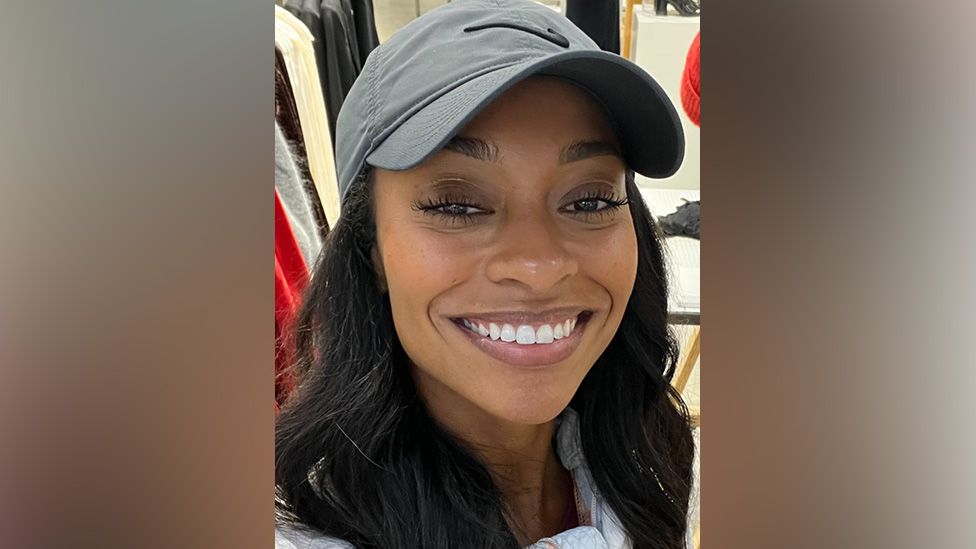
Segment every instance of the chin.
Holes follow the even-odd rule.
[[[556,418],[568,405],[576,391],[564,391],[552,392],[544,390],[524,391],[514,390],[507,393],[502,401],[497,401],[488,409],[492,414],[499,418],[512,423],[524,425],[539,425],[547,423]]]

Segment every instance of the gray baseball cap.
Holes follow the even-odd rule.
[[[585,89],[604,108],[621,144],[624,160],[637,172],[651,178],[665,178],[676,172],[684,156],[684,138],[679,118],[669,98],[652,77],[635,64],[616,54],[602,51],[585,33],[556,11],[530,0],[456,0],[429,12],[407,24],[369,55],[361,72],[344,101],[337,120],[335,141],[340,197],[344,197],[365,165],[391,170],[404,170],[416,167],[445,144],[495,98],[521,80],[533,75],[556,76],[570,81]]]

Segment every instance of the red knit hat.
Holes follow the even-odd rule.
[[[681,98],[684,109],[691,121],[700,127],[700,31],[695,37],[689,49],[683,74],[681,84]]]

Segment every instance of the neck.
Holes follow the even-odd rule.
[[[444,387],[433,388],[418,382],[418,388],[431,414],[438,423],[476,453],[487,467],[503,497],[509,523],[519,542],[523,546],[559,532],[567,507],[572,499],[571,477],[559,461],[552,443],[556,425],[555,419],[542,424],[522,424],[506,421],[468,403],[460,402],[456,395],[447,395]]]

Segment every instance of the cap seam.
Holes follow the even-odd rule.
[[[376,88],[376,70],[371,70],[368,75],[369,87],[369,94],[366,130],[370,138],[370,150],[374,149],[375,143],[377,117]],[[376,62],[380,67],[385,60],[386,53],[382,48],[377,48],[379,50]],[[369,152],[368,150],[363,157],[362,163],[365,163],[365,159]]]

